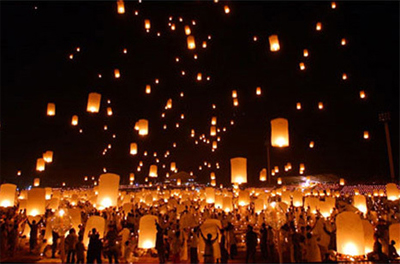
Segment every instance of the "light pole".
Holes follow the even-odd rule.
[[[379,121],[383,122],[384,124],[386,139],[388,154],[388,155],[390,170],[391,181],[394,183],[395,181],[394,169],[393,160],[392,150],[391,145],[389,129],[388,125],[388,121],[390,121],[390,112],[387,112],[379,114]]]

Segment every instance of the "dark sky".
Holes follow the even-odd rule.
[[[390,111],[392,118],[389,124],[397,177],[399,164],[399,2],[338,2],[334,11],[329,2],[223,2],[202,1],[184,2],[125,2],[126,14],[118,15],[115,2],[2,2],[1,8],[1,181],[31,184],[33,178],[39,176],[45,184],[55,186],[64,181],[69,185],[81,185],[84,176],[99,176],[104,168],[121,176],[122,183],[127,183],[129,173],[134,171],[140,183],[147,176],[149,166],[156,162],[152,152],[157,152],[161,165],[176,161],[179,170],[193,171],[199,182],[208,183],[211,170],[217,173],[217,182],[227,184],[230,180],[229,158],[240,156],[248,157],[248,180],[251,185],[258,185],[258,173],[266,164],[265,142],[269,133],[269,122],[272,118],[283,117],[289,119],[290,147],[271,150],[271,165],[282,167],[289,161],[294,169],[285,175],[298,175],[299,163],[305,163],[306,175],[332,173],[356,182],[389,181],[389,169],[383,124],[378,121],[379,112]],[[217,150],[213,154],[210,144],[195,145],[189,133],[194,128],[197,137],[204,133],[209,139],[210,121],[213,115],[218,116],[218,128],[227,127],[227,132],[221,132]],[[85,112],[89,92],[102,93],[102,104],[99,115]],[[35,172],[36,160],[47,150],[54,150],[54,161],[41,173]],[[141,139],[133,129],[135,122],[141,118],[149,119],[150,134]],[[197,44],[196,50],[187,50],[184,25],[190,25]],[[282,50],[275,53],[269,51],[268,37],[277,33]],[[46,117],[47,102],[56,103],[56,117]],[[139,155],[129,156],[129,145],[132,141],[139,144]],[[233,108],[231,94],[232,89],[238,90],[239,107]],[[106,116],[107,99],[111,100],[113,117]],[[79,127],[71,126],[71,115],[79,115]],[[151,32],[145,33],[144,19],[151,19]],[[212,163],[212,169],[197,170],[204,161]],[[164,107],[168,98],[173,99],[173,109],[166,111]],[[152,84],[152,92],[149,96],[144,93],[146,84]],[[114,68],[121,70],[121,79],[114,79]],[[171,15],[176,26],[173,32],[168,25]],[[262,97],[255,96],[256,86],[262,87]],[[370,140],[363,140],[363,130],[369,130]],[[322,22],[322,32],[315,31],[316,22]],[[359,90],[365,90],[367,98],[363,100],[359,97]],[[143,171],[136,172],[139,161],[144,161]],[[203,81],[196,82],[197,72],[203,72]],[[298,64],[303,61],[307,69],[300,72]],[[103,157],[102,150],[112,143],[112,147]],[[302,56],[305,47],[310,51],[308,59]],[[318,101],[324,102],[324,110],[317,110]],[[229,5],[231,14],[224,14],[224,5]],[[339,44],[343,37],[349,42],[345,47]],[[340,79],[343,72],[348,74],[348,81]],[[303,110],[296,110],[296,102],[301,102]],[[207,40],[207,49],[200,48],[203,40]],[[168,158],[162,157],[167,149],[172,153]],[[312,150],[308,146],[311,139],[316,143]],[[166,171],[159,166],[161,180]],[[16,177],[17,170],[22,170],[22,176]],[[142,156],[145,149],[150,153],[147,157]],[[157,78],[161,81],[157,86],[153,81]],[[220,169],[215,168],[216,161],[220,163]],[[69,54],[74,54],[73,61],[68,58]],[[172,148],[173,141],[177,143],[177,148]],[[167,123],[167,131],[161,128]],[[181,127],[174,128],[177,121]],[[183,112],[185,119],[179,120]],[[180,91],[186,95],[180,98]]]

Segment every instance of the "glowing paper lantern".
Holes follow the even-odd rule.
[[[108,116],[112,116],[113,112],[112,113],[112,108],[111,107],[107,107],[107,114]]]
[[[211,125],[214,125],[214,127],[217,123],[217,117],[212,117],[211,121]]]
[[[87,111],[88,112],[94,113],[98,113],[99,111],[101,99],[101,94],[95,93],[90,93],[88,98]]]
[[[232,197],[230,197],[226,196],[228,197],[223,197],[223,205],[222,207],[225,212],[227,212],[227,213],[232,211],[233,210]]]
[[[149,171],[149,177],[156,177],[158,176],[157,171],[157,165],[151,165]]]
[[[247,183],[247,159],[242,157],[236,157],[238,158],[233,158],[230,160],[231,166],[231,183],[235,183],[239,184],[239,185],[243,183]]]
[[[37,161],[36,166],[36,170],[39,171],[44,171],[45,169],[45,162],[43,158],[38,158]]]
[[[191,30],[189,26],[187,24],[184,29],[185,29],[185,34],[189,36],[191,34]]]
[[[156,216],[152,215],[145,215],[140,218],[139,224],[139,228],[138,232],[139,236],[138,241],[138,248],[148,249],[156,247],[155,246],[157,231],[156,226],[156,222],[158,222],[158,218]]]
[[[366,97],[365,90],[364,92],[363,90],[359,92],[359,95],[361,99],[365,99]]]
[[[241,191],[243,190],[239,191],[238,204],[240,206],[246,206],[250,204],[250,193],[246,190]]]
[[[347,40],[344,38],[342,38],[341,43],[342,46],[345,46],[347,44]]]
[[[137,153],[137,143],[131,143],[130,146],[130,154],[132,155],[136,155]]]
[[[109,173],[104,174],[100,175],[99,180],[98,191],[97,204],[98,208],[106,208],[112,206],[117,206],[118,202],[119,192],[119,186],[120,176],[115,174]]]
[[[151,26],[150,20],[149,19],[145,19],[144,21],[145,25],[145,28],[147,31],[150,30]]]
[[[141,119],[138,121],[138,125],[139,135],[143,136],[148,135],[148,121],[145,119]]]
[[[389,226],[389,241],[394,240],[396,244],[396,250],[398,254],[400,253],[400,249],[398,245],[400,245],[400,223],[394,223]]]
[[[236,90],[232,90],[232,98],[237,98],[237,91]]]
[[[364,139],[369,139],[369,131],[364,131],[363,136]]]
[[[323,102],[319,102],[318,105],[318,107],[321,111],[324,107]]]
[[[256,199],[254,202],[255,213],[259,214],[260,213],[264,210],[264,200],[262,199]]]
[[[336,9],[336,3],[334,2],[331,3],[331,8],[334,9]]]
[[[303,205],[303,193],[299,190],[297,190],[293,192],[293,205],[296,207],[302,207]]]
[[[217,132],[216,126],[211,126],[210,129],[210,136],[216,136],[216,130]]]
[[[117,2],[117,6],[118,14],[124,14],[125,12],[125,6],[123,0],[118,0]]]
[[[355,256],[364,254],[365,248],[364,228],[360,216],[352,212],[345,211],[336,216],[337,238],[337,252],[347,255]]]
[[[280,50],[280,46],[279,42],[278,37],[277,35],[272,35],[270,36],[269,37],[270,51],[275,52]]]
[[[316,29],[317,31],[321,31],[322,27],[322,23],[320,22],[319,21],[316,25]]]
[[[119,69],[115,69],[114,72],[114,77],[116,78],[120,78],[120,73]]]
[[[146,85],[145,93],[148,94],[152,93],[151,92],[151,86],[150,85]]]
[[[83,242],[86,246],[87,247],[89,243],[89,236],[88,238],[89,232],[92,232],[92,229],[95,228],[97,232],[98,232],[100,236],[99,238],[102,239],[104,236],[106,225],[105,219],[104,218],[100,216],[99,216],[94,215],[90,216],[86,223],[85,229],[85,233]]]
[[[170,170],[174,172],[176,169],[176,163],[175,162],[171,162],[170,165]]]
[[[233,104],[236,108],[239,104],[238,99],[236,98],[234,98],[233,100]]]
[[[201,81],[202,79],[202,73],[198,73],[197,76],[197,81]]]
[[[214,188],[208,187],[205,188],[206,201],[208,204],[212,204],[215,203],[215,192]]]
[[[2,184],[0,187],[0,207],[13,207],[15,203],[16,191],[17,186],[15,184],[11,184],[7,183],[6,184]]]
[[[300,70],[304,70],[305,68],[305,64],[302,62],[301,61],[299,65],[300,69]]]
[[[367,209],[366,200],[365,196],[361,195],[355,195],[353,198],[353,205],[360,211],[365,214],[367,213]]]
[[[282,180],[279,176],[277,179],[277,183],[278,185],[282,185]]]
[[[347,74],[345,73],[342,74],[342,79],[345,80],[347,80]]]
[[[47,108],[47,115],[50,116],[55,116],[55,109],[56,111],[55,107],[55,104],[53,103],[48,103]]]
[[[45,189],[41,188],[34,188],[28,191],[27,200],[27,206],[26,211],[28,216],[32,216],[43,215],[45,212],[45,207],[46,203],[45,196]]]
[[[304,49],[303,51],[303,55],[304,57],[308,57],[309,55],[309,53],[307,49]]]
[[[79,116],[76,115],[72,116],[71,124],[74,126],[77,126],[78,124],[78,117]]]
[[[229,6],[224,6],[224,12],[227,14],[231,13],[230,12],[230,10]]]
[[[264,168],[260,171],[259,175],[259,179],[261,182],[265,182],[267,179],[267,172],[265,168]]]
[[[196,48],[195,40],[194,36],[191,36],[191,35],[187,37],[187,46],[189,50],[192,50]]]
[[[309,146],[310,148],[314,148],[314,141],[310,141]]]
[[[367,254],[373,251],[374,239],[374,235],[375,231],[374,228],[368,220],[362,220],[363,227],[364,231],[364,237],[365,247],[364,254]]]
[[[283,118],[278,118],[271,120],[271,145],[274,147],[288,147],[289,145],[289,137],[288,124],[288,120]]]
[[[50,200],[51,198],[52,192],[52,188],[50,187],[45,187],[45,198],[46,200]]]
[[[301,110],[301,104],[299,101],[296,105],[296,109],[299,110]]]
[[[256,90],[256,95],[261,95],[261,91],[262,93],[261,88],[262,87],[257,87]]]
[[[43,153],[43,159],[45,162],[46,163],[51,163],[53,160],[53,151],[45,151],[47,152]]]
[[[394,201],[399,199],[400,197],[400,192],[395,183],[390,183],[386,185],[386,191],[387,199],[391,201]],[[397,243],[396,244],[397,246]]]

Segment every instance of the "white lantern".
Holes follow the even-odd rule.
[[[55,109],[56,111],[55,104],[53,103],[48,103],[47,108],[47,115],[50,116],[55,116]]]
[[[236,183],[238,184],[247,183],[247,159],[242,157],[236,157],[238,158],[233,158],[230,160],[231,166],[231,183]]]
[[[130,146],[130,154],[132,155],[136,155],[137,153],[137,143],[131,143]]]
[[[246,206],[250,204],[250,193],[246,190],[241,191],[243,190],[239,191],[238,205],[241,206]]]
[[[400,192],[398,188],[397,189],[397,185],[393,183],[390,183],[386,185],[386,191],[387,199],[391,201],[399,200],[400,196]]]
[[[0,207],[13,207],[15,203],[16,191],[17,186],[14,184],[5,183],[0,186]]]
[[[158,177],[157,169],[157,165],[151,165],[149,171],[149,177]]]
[[[283,118],[278,118],[271,120],[271,145],[274,147],[288,147],[289,145],[289,135],[288,124],[288,120]]]
[[[117,203],[119,195],[119,186],[120,176],[115,174],[109,173],[104,174],[100,175],[99,180],[98,190],[97,205],[99,209],[106,208],[112,206],[117,206]]]
[[[208,204],[212,204],[215,203],[215,193],[214,188],[210,187],[207,187],[206,189],[205,187],[206,201]]]
[[[87,108],[87,112],[94,113],[98,113],[99,111],[101,100],[101,94],[95,93],[90,93],[88,99]]]
[[[356,256],[360,255],[364,255],[365,247],[364,229],[360,216],[352,212],[345,211],[336,216],[337,238],[337,252],[347,255]]]
[[[43,188],[34,188],[28,191],[27,203],[27,206],[26,211],[28,216],[44,215],[45,211],[45,207],[46,203],[45,196],[45,189]]]
[[[98,238],[102,239],[104,235],[105,231],[106,223],[104,218],[100,216],[99,216],[94,215],[90,216],[86,223],[85,230],[84,241],[83,241],[86,246],[87,247],[89,243],[89,236],[88,238],[89,232],[92,232],[92,229],[95,228],[97,232],[98,232],[100,237]]]
[[[152,215],[145,215],[140,218],[139,224],[139,228],[138,232],[139,236],[138,243],[138,248],[148,249],[156,247],[155,246],[157,231],[156,226],[156,222],[158,222],[158,218],[156,216]]]

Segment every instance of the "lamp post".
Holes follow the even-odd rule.
[[[391,146],[390,135],[389,130],[388,123],[390,120],[390,112],[387,112],[379,114],[379,121],[383,122],[384,124],[386,139],[388,154],[388,155],[390,170],[391,181],[394,183],[395,181],[394,169],[393,160],[392,150]]]

